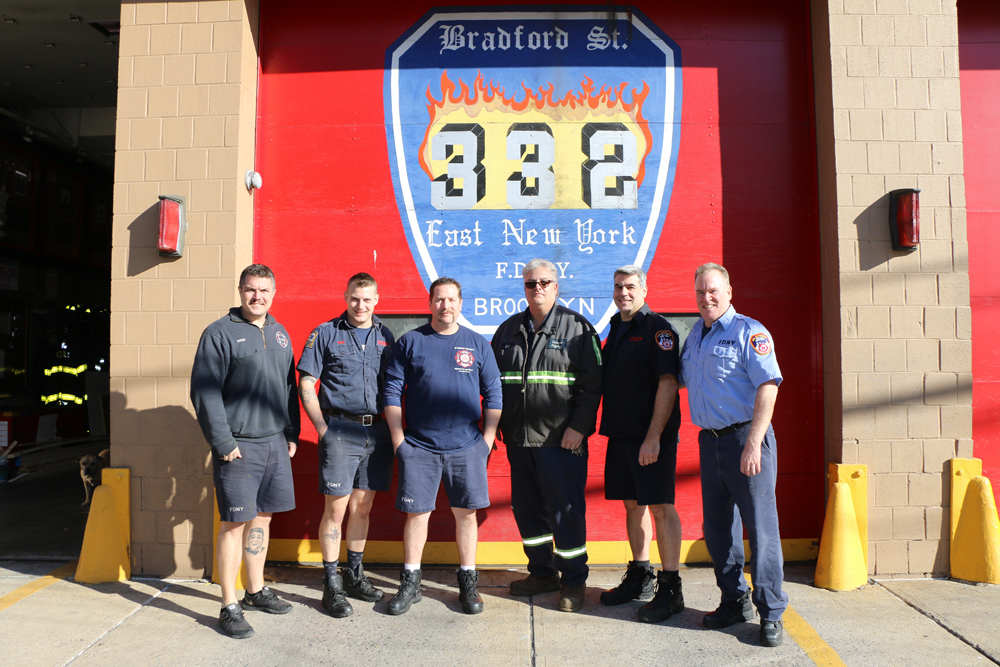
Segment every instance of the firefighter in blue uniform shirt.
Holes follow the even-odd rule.
[[[556,267],[547,260],[533,259],[522,270],[528,308],[505,321],[493,336],[492,344],[502,376],[504,407],[499,423],[511,470],[511,505],[528,560],[529,577],[510,583],[511,595],[528,596],[551,591],[561,591],[557,609],[571,613],[583,607],[588,572],[586,544],[585,489],[587,474],[587,437],[594,432],[601,395],[601,357],[597,333],[582,315],[556,304],[558,289]]]
[[[347,308],[342,315],[318,326],[307,339],[297,368],[300,373],[299,388],[303,406],[319,435],[319,489],[325,500],[324,512],[319,525],[319,534],[324,570],[322,606],[335,618],[352,615],[353,609],[346,596],[368,602],[378,602],[384,595],[365,575],[362,562],[368,532],[369,518],[376,492],[390,490],[394,457],[388,427],[383,418],[382,393],[390,351],[395,341],[393,334],[373,313],[379,299],[376,280],[369,273],[358,273],[350,278],[344,296]],[[349,507],[350,513],[344,537],[347,543],[347,565],[338,573],[342,522]],[[318,398],[315,386],[318,380],[322,389]]]
[[[716,610],[705,615],[703,621],[707,628],[718,629],[752,619],[755,605],[761,617],[760,638],[762,646],[779,646],[783,640],[782,616],[789,599],[782,591],[783,565],[775,493],[777,460],[775,437],[770,423],[781,378],[770,333],[758,322],[737,313],[731,305],[732,291],[727,270],[719,264],[710,263],[700,266],[695,273],[696,300],[701,317],[685,341],[681,357],[683,385],[687,386],[690,419],[701,428],[699,442],[705,539],[721,591],[721,603]],[[743,574],[745,558],[741,535],[746,526],[751,552],[752,597]]]
[[[683,610],[684,606],[679,568],[681,541],[681,523],[674,504],[676,457],[681,416],[678,398],[679,346],[676,332],[666,319],[651,310],[645,302],[647,290],[645,273],[637,266],[624,266],[614,273],[614,301],[620,312],[611,318],[609,334],[604,346],[603,411],[600,433],[609,438],[605,466],[605,499],[623,501],[626,511],[626,528],[633,557],[619,586],[601,594],[601,603],[608,605],[620,605],[635,599],[650,601],[637,612],[639,622],[658,623]],[[655,575],[649,559],[654,520],[662,571]]]

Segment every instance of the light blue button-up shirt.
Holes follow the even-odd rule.
[[[700,318],[686,339],[681,356],[681,381],[688,391],[690,421],[703,428],[721,429],[733,424],[752,420],[757,387],[774,379],[779,385],[782,378],[775,355],[773,339],[767,330],[757,321],[739,314],[730,306],[725,314],[717,320],[703,339],[704,321]]]

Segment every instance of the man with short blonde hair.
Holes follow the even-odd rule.
[[[695,273],[696,301],[701,317],[687,337],[682,352],[682,381],[688,390],[690,420],[701,427],[699,443],[705,542],[711,556],[722,598],[718,609],[705,615],[702,623],[710,629],[721,629],[753,618],[755,605],[761,616],[760,643],[771,648],[783,643],[782,615],[788,604],[788,596],[782,591],[783,563],[776,502],[777,456],[774,432],[770,424],[782,376],[776,360],[772,336],[759,322],[736,312],[731,303],[733,292],[726,269],[710,262],[699,267]],[[751,551],[752,594],[743,574],[745,557],[741,535],[745,526]]]
[[[362,562],[371,511],[376,493],[390,489],[394,459],[389,431],[383,416],[382,392],[390,351],[395,341],[394,334],[373,314],[379,299],[377,282],[372,275],[361,272],[350,277],[343,296],[347,307],[341,315],[316,327],[307,339],[297,368],[300,373],[299,387],[303,408],[317,430],[319,451],[319,489],[324,498],[324,512],[318,527],[324,570],[322,606],[335,618],[347,617],[354,612],[347,596],[367,602],[378,602],[384,595],[365,575]],[[347,565],[338,572],[342,524],[348,508],[350,512],[344,537],[347,544]],[[317,381],[322,389],[317,396]]]

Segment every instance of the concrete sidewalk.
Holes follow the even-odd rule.
[[[587,593],[587,606],[575,615],[556,611],[557,593],[513,599],[506,589],[511,580],[524,576],[521,571],[483,571],[480,584],[487,611],[475,617],[461,613],[454,570],[425,569],[422,601],[401,617],[387,616],[385,600],[374,605],[354,601],[354,616],[334,620],[321,609],[321,569],[304,567],[268,567],[272,588],[296,607],[289,616],[246,613],[257,634],[249,640],[232,640],[218,632],[219,587],[202,581],[135,580],[123,583],[88,585],[44,577],[62,563],[0,560],[0,666],[183,665],[391,665],[478,666],[627,665],[907,665],[1000,665],[1000,587],[936,580],[881,581],[852,592],[833,593],[811,587],[813,564],[791,564],[786,567],[786,587],[792,607],[785,617],[785,645],[771,650],[757,645],[758,621],[711,632],[701,625],[702,616],[718,604],[718,593],[710,567],[682,569],[686,610],[659,626],[636,623],[637,602],[617,607],[600,606],[599,591],[617,585],[623,569],[592,568]],[[398,570],[374,568],[369,574],[391,597],[398,583]]]

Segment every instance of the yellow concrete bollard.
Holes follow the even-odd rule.
[[[951,574],[952,578],[985,583],[1000,584],[1000,523],[990,481],[981,475],[981,459],[952,459],[952,469]]]
[[[832,485],[820,545],[814,582],[816,586],[831,590],[851,590],[866,585],[868,581],[868,572],[854,502],[849,484],[845,482],[836,482]]]
[[[221,521],[220,515],[218,509],[218,504],[213,491],[213,537],[214,535],[213,550],[212,577],[211,581],[216,584],[220,584],[218,573],[218,559],[217,555],[218,541],[218,537]],[[246,590],[246,584],[248,577],[245,561],[241,561],[241,565],[237,575],[235,587],[238,590]]]
[[[130,471],[126,468],[106,468],[102,474],[102,484],[94,490],[80,556],[74,580],[81,583],[101,583],[128,580],[131,576],[130,541]]]

